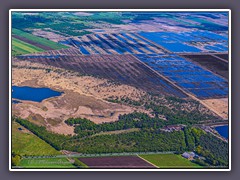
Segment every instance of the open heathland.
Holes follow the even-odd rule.
[[[79,55],[57,55],[44,53],[42,54],[35,55],[16,57],[20,60],[24,60],[36,63],[39,63],[65,69],[74,71],[79,73],[83,75],[89,75],[110,80],[119,83],[133,86],[142,90],[159,94],[172,94],[179,97],[186,97],[185,93],[180,90],[176,88],[161,77],[144,64],[131,55],[93,55],[89,56]]]

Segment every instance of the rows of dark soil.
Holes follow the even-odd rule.
[[[48,56],[40,55],[31,56],[19,56],[18,59],[23,60],[27,60],[33,62],[39,63],[62,68],[75,71],[85,75],[90,75],[111,80],[117,82],[124,84],[128,84],[146,91],[159,94],[168,94],[174,95],[180,97],[187,97],[184,93],[173,86],[163,79],[156,73],[132,56],[130,55],[92,55],[88,56],[78,55],[56,55]]]
[[[228,67],[228,63],[221,60],[213,56],[209,55],[181,55],[186,58],[187,58],[192,61],[197,63],[209,70],[225,78],[226,79],[228,79],[228,72],[229,74]]]
[[[227,54],[218,54],[214,55],[228,61],[229,59],[229,55]]]

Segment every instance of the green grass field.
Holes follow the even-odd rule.
[[[70,48],[61,44],[55,43],[57,42],[50,41],[50,40],[39,37],[26,32],[16,29],[13,28],[12,30],[12,34],[13,34],[24,37],[32,41],[37,42],[40,44],[47,46],[53,49],[54,49],[58,50],[56,49]]]
[[[24,54],[28,54],[36,52],[40,52],[44,51],[44,50],[40,48],[24,42],[15,38],[12,38],[12,56],[22,55]]]
[[[15,152],[16,154],[23,155],[39,155],[37,156],[46,155],[57,155],[62,153],[56,150],[51,146],[41,139],[39,138],[35,135],[29,132],[23,127],[17,123],[15,122],[13,122],[12,127],[12,152]],[[24,130],[19,130],[18,128],[22,128]]]
[[[22,159],[19,165],[20,167],[27,168],[76,168],[68,159],[64,158],[40,158],[36,159]]]
[[[152,154],[150,155],[138,155],[141,157],[155,165],[159,167],[160,168],[201,168],[201,166],[190,161],[182,157],[180,156],[182,155],[170,154]]]

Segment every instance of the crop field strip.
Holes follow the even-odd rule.
[[[156,73],[146,66],[137,60],[131,55],[92,55],[88,56],[78,55],[50,55],[48,51],[45,56],[43,53],[37,55],[17,56],[18,60],[25,60],[38,63],[45,64],[78,72],[82,74],[97,76],[102,78],[106,78],[113,81],[134,86],[141,89],[145,90],[149,92],[165,94],[171,94],[175,95],[179,97],[187,97],[184,93],[171,85],[163,79]]]
[[[54,50],[54,49],[48,46],[43,45],[37,42],[27,39],[27,38],[16,35],[13,35],[11,36],[17,39],[32,45],[42,49],[45,50]]]
[[[228,63],[225,61],[223,61],[216,57],[208,54],[207,55],[203,54],[199,55],[192,55],[188,54],[190,55],[182,55],[183,57],[188,59],[211,71],[223,77],[227,80],[228,80]]]
[[[27,54],[35,53],[36,52],[41,52],[45,50],[42,49],[37,47],[22,41],[13,37],[12,40],[12,52],[13,56]]]
[[[93,157],[83,158],[79,158],[79,160],[85,164],[90,168],[129,168],[156,168],[156,167],[142,159],[136,156],[115,156],[110,157]]]
[[[47,143],[34,134],[28,131],[22,126],[17,123],[13,122],[12,125],[12,151],[19,154],[23,156],[29,156],[36,155],[34,156],[53,155],[58,155],[62,154]]]
[[[80,37],[76,38],[70,38],[64,41],[59,41],[59,43],[70,45],[74,47],[79,48],[80,52],[85,55],[100,54],[144,54],[157,53],[161,53],[166,52],[159,46],[157,46],[141,37],[137,36],[132,33],[114,33],[110,34],[95,34],[87,35]]]
[[[45,50],[52,50],[68,48],[68,47],[62,44],[51,41],[47,39],[42,38],[26,32],[16,29],[13,28],[12,31],[12,36],[27,43],[31,44],[37,47],[41,48]]]
[[[140,155],[140,157],[146,160],[160,168],[197,168],[201,167],[201,166],[190,161],[182,157],[180,156],[182,155],[172,154],[151,154],[149,155]]]
[[[31,57],[32,56],[34,58],[41,57],[46,56],[44,57],[48,56],[50,57],[51,56],[61,56],[74,55],[72,56],[78,55],[82,55],[82,54],[79,50],[78,48],[71,47],[71,48],[56,50],[51,50],[43,52],[41,52],[33,54],[28,54],[27,56]],[[17,56],[20,57],[22,56]]]
[[[228,82],[224,79],[216,75],[209,71],[204,69],[185,59],[179,56],[172,54],[166,55],[158,55],[154,54],[152,55],[134,55],[139,59],[158,72],[166,77],[177,85],[182,88],[187,92],[189,92],[193,94],[197,97],[201,99],[212,98],[222,98],[228,96]]]

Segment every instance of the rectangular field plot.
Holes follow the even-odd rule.
[[[53,155],[58,155],[62,153],[56,150],[51,146],[37,136],[32,133],[19,124],[15,122],[13,122],[12,125],[12,151],[22,156],[26,155],[30,156]]]
[[[164,50],[158,46],[138,36],[133,33],[109,33],[107,34],[92,34],[79,37],[71,38],[68,39],[63,41],[59,41],[59,43],[70,45],[79,49],[80,53],[84,55],[95,54],[143,54],[156,53],[160,53],[164,52]]]
[[[206,31],[192,31],[190,32],[140,32],[139,35],[161,46],[167,50],[171,52],[179,53],[184,52],[188,53],[193,52],[191,53],[206,52],[227,52],[228,50],[228,39],[227,35],[221,35],[214,32]]]
[[[83,162],[85,164],[90,168],[129,168],[156,168],[156,167],[147,162],[140,158],[136,156],[118,156],[114,157],[95,157],[83,158],[79,158],[79,160]]]
[[[201,166],[194,163],[189,160],[188,160],[184,158],[180,156],[182,155],[170,154],[153,154],[149,155],[141,155],[139,156],[145,159],[155,165],[159,167],[160,168],[201,168]]]
[[[215,57],[215,56],[208,55],[204,55],[200,54],[202,55],[181,55],[184,57],[189,59],[190,60],[199,64],[205,68],[225,78],[226,79],[228,79],[228,63],[225,61],[220,60],[220,59]]]
[[[182,57],[173,54],[163,55],[158,55],[136,55],[141,61],[145,63],[158,72],[166,77],[187,92],[193,94],[199,98],[205,99],[206,98],[216,98],[227,97],[228,93],[228,83],[225,79],[218,76],[209,71],[202,68],[187,60]]]
[[[33,62],[45,64],[66,69],[71,70],[87,75],[92,75],[98,77],[109,79],[109,80],[125,84],[131,85],[146,91],[159,94],[168,94],[174,95],[180,97],[187,97],[184,93],[173,86],[166,81],[162,78],[155,72],[144,64],[139,61],[131,55],[93,55],[89,56],[75,55],[59,55],[53,51],[54,53],[50,54],[49,52],[45,54],[44,53],[37,55],[22,56],[18,56],[18,60],[27,60]]]
[[[12,38],[12,55],[14,56],[26,54],[32,54],[30,53],[40,52],[44,51],[44,50],[40,48],[30,44],[22,41],[18,39],[14,38]]]
[[[31,158],[27,159],[22,159],[20,162],[19,166],[23,168],[45,168],[52,169],[50,168],[59,169],[70,169],[77,168],[66,158]]]

